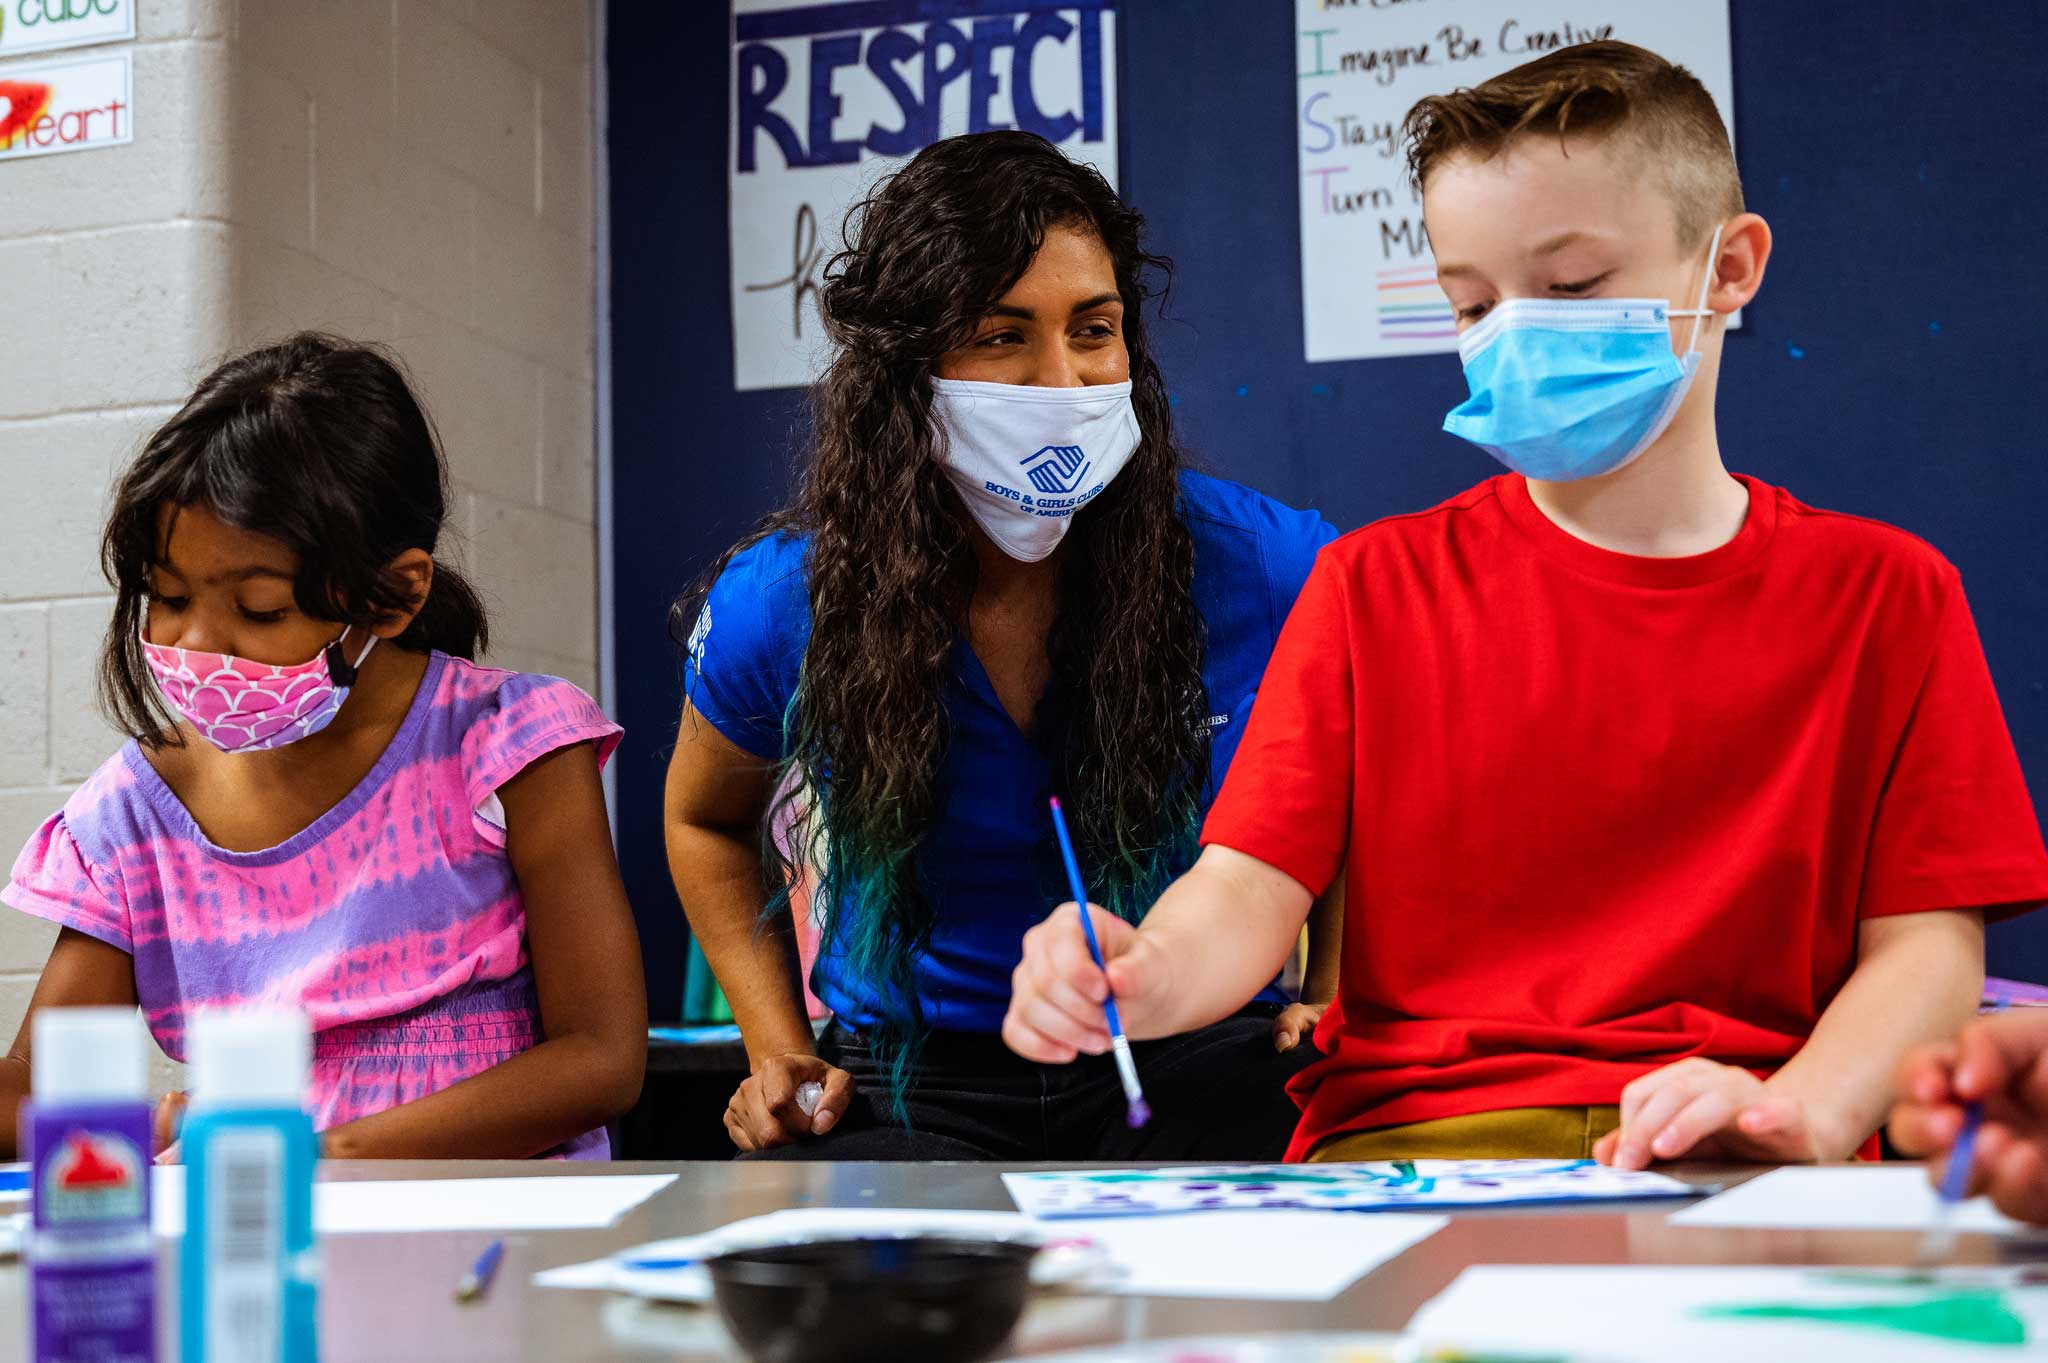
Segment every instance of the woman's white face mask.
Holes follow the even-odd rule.
[[[977,523],[1006,554],[1022,562],[1039,562],[1051,554],[1067,531],[1074,513],[1098,495],[1128,462],[1141,440],[1131,396],[1131,382],[1063,388],[934,378],[933,412],[947,435],[942,465]]]

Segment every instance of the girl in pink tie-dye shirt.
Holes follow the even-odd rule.
[[[445,511],[445,469],[429,425],[396,368],[377,352],[329,338],[305,335],[223,364],[153,438],[119,481],[103,559],[118,596],[102,663],[101,694],[130,738],[30,840],[0,898],[61,928],[30,1007],[138,1003],[163,1050],[179,1059],[194,1008],[257,1003],[304,1009],[317,1032],[311,1105],[329,1157],[605,1157],[604,1123],[633,1102],[644,1070],[645,1006],[638,943],[610,844],[598,775],[620,732],[579,688],[554,678],[481,668],[469,660],[486,642],[485,612],[469,584],[433,558]],[[8,1150],[29,1073],[27,1021],[0,1071],[0,1151]]]

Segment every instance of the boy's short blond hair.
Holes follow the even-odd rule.
[[[1646,49],[1614,40],[1567,47],[1469,88],[1422,99],[1408,113],[1404,127],[1410,172],[1419,190],[1446,159],[1465,152],[1491,159],[1523,135],[1582,133],[1626,138],[1674,201],[1681,247],[1691,248],[1704,243],[1714,225],[1744,211],[1744,198],[1728,131],[1710,94],[1691,72]]]

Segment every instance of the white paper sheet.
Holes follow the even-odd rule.
[[[1059,1223],[1063,1230],[1078,1233],[1104,1247],[1125,1275],[1101,1289],[1115,1294],[1285,1301],[1321,1301],[1333,1298],[1365,1274],[1395,1258],[1448,1224],[1449,1217],[1392,1213],[1368,1216],[1345,1212],[1287,1210],[1185,1214],[1169,1218],[1127,1218]]]
[[[2039,1343],[2018,1347],[1963,1344],[1891,1330],[1810,1321],[1701,1318],[1701,1307],[1775,1303],[1826,1306],[1905,1302],[1928,1294],[1925,1287],[1859,1284],[1831,1277],[1827,1270],[1780,1267],[1540,1267],[1516,1265],[1471,1267],[1410,1321],[1409,1336],[1422,1354],[1435,1350],[1527,1356],[1559,1353],[1582,1363],[1653,1359],[1661,1363],[1727,1363],[1731,1360],[1852,1360],[1856,1363],[1952,1363],[1956,1360],[2039,1358]],[[2004,1294],[2008,1306],[2026,1322],[2028,1341],[2048,1340],[2048,1287],[2015,1288]]]
[[[544,1271],[533,1278],[537,1286],[619,1291],[660,1300],[698,1302],[710,1299],[709,1280],[695,1262],[743,1244],[777,1243],[819,1235],[963,1234],[1032,1240],[1056,1247],[1041,1263],[1053,1271],[1035,1275],[1040,1282],[1095,1294],[1308,1301],[1327,1300],[1447,1224],[1445,1217],[1397,1214],[1363,1217],[1351,1213],[1302,1211],[1191,1213],[1164,1220],[1124,1218],[1048,1225],[1001,1213],[928,1212],[905,1209],[820,1210],[775,1213],[701,1236],[644,1245],[607,1260]],[[1059,1256],[1079,1252],[1063,1266]]]
[[[315,1190],[315,1227],[322,1234],[391,1233],[461,1230],[595,1229],[608,1226],[673,1182],[675,1175],[562,1176],[504,1178],[320,1183]],[[159,1166],[152,1185],[154,1229],[161,1237],[182,1234],[185,1219],[184,1169]]]
[[[1029,1356],[1029,1363],[1391,1363],[1399,1357],[1397,1336],[1352,1332],[1299,1331],[1141,1341]],[[1024,1363],[1025,1356],[1020,1354],[1007,1363]]]
[[[1922,1231],[1936,1222],[1939,1203],[1923,1169],[1916,1167],[1874,1167],[1777,1169],[1671,1216],[1670,1224],[1698,1227],[1895,1230]],[[1950,1225],[1958,1231],[2009,1235],[2023,1228],[1995,1211],[1986,1199],[1978,1198],[1956,1206]]]
[[[1446,1160],[1288,1165],[1224,1165],[1004,1173],[1004,1184],[1021,1210],[1038,1219],[1129,1217],[1230,1210],[1388,1211],[1409,1210],[1424,1212],[1473,1207],[1691,1197],[1699,1190],[1660,1173],[1615,1170],[1588,1159]]]

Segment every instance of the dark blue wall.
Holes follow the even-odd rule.
[[[1885,0],[1845,6],[1734,0],[1736,139],[1752,206],[1774,224],[1778,249],[1763,293],[1727,346],[1719,419],[1730,466],[1782,483],[1809,501],[1898,523],[1929,539],[1960,566],[2034,794],[2048,801],[2048,596],[2039,517],[2048,505],[2048,267],[2039,169],[2048,162],[2036,63],[2048,44],[2048,7],[2031,0],[1941,6]],[[1442,414],[1465,394],[1453,356],[1310,365],[1301,360],[1292,5],[1278,0],[1123,0],[1120,16],[1121,184],[1180,271],[1160,350],[1185,434],[1212,469],[1326,514],[1342,528],[1434,503],[1494,471],[1489,460],[1439,432]],[[661,775],[679,704],[677,669],[662,623],[671,596],[780,496],[791,460],[799,394],[733,392],[727,288],[728,16],[718,4],[621,2],[610,9],[618,696],[629,739],[619,759],[621,857],[642,925],[656,1015],[676,1009],[685,935],[660,850]],[[2048,981],[2048,923],[1993,930],[1993,970]]]

